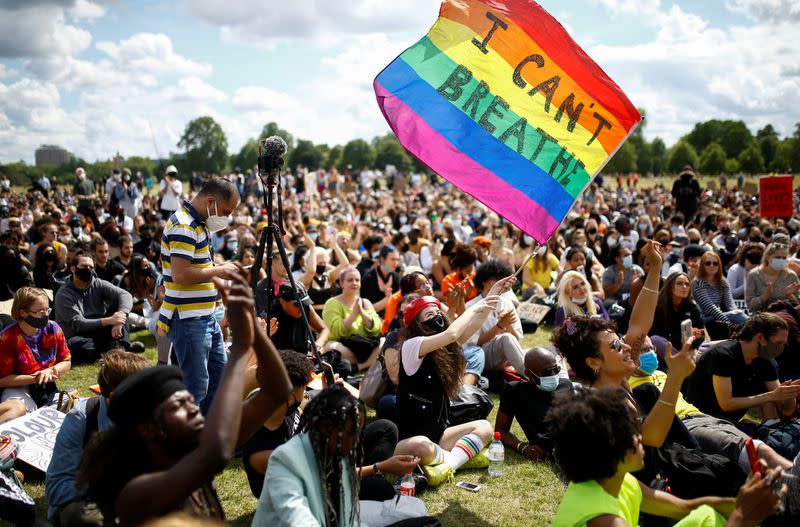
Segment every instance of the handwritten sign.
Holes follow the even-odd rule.
[[[28,464],[45,472],[50,462],[55,444],[56,437],[59,431],[65,415],[53,408],[45,407],[10,421],[0,424],[0,434],[9,436],[16,440],[19,446],[18,458]]]
[[[520,318],[528,319],[536,323],[540,323],[548,313],[551,308],[545,305],[536,304],[528,302],[519,304],[518,311]]]
[[[763,177],[759,179],[759,194],[760,216],[763,218],[776,217],[790,217],[793,213],[793,178],[790,174],[786,176],[773,176]]]

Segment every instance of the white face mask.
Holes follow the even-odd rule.
[[[788,260],[785,258],[772,257],[770,264],[773,269],[778,271],[786,269],[788,265]]]
[[[229,215],[230,216],[218,216],[218,207],[215,200],[215,212],[212,216],[209,207],[207,207],[207,212],[208,216],[205,222],[206,227],[210,233],[217,232],[227,228],[233,218]]]
[[[587,302],[588,296],[584,296],[586,297],[570,297],[571,301],[579,305],[583,305]]]

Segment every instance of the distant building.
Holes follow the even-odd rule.
[[[71,158],[71,153],[62,147],[54,145],[43,145],[35,151],[35,164],[37,167],[44,166],[58,166],[69,162]]]

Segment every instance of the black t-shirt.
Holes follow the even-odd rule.
[[[295,318],[284,312],[279,302],[274,302],[270,313],[270,317],[276,318],[278,322],[278,328],[275,334],[271,338],[277,349],[289,349],[303,354],[307,354],[310,348],[308,331],[304,323],[302,318]]]
[[[268,450],[274,450],[286,442],[295,434],[300,417],[300,413],[298,411],[286,416],[279,427],[275,430],[270,430],[263,426],[240,447],[239,451],[252,493],[256,497],[260,497],[265,475],[255,470],[250,464],[249,456],[255,453]]]
[[[749,365],[745,363],[740,342],[736,340],[727,340],[713,347],[701,355],[697,362],[696,369],[687,380],[686,389],[686,398],[703,412],[710,415],[731,420],[738,420],[746,413],[746,409],[724,412],[720,407],[713,386],[713,376],[727,377],[731,379],[733,397],[744,397],[756,395],[766,392],[765,382],[779,379],[776,361],[756,358]]]
[[[367,270],[362,278],[361,289],[360,293],[362,297],[367,299],[374,303],[381,301],[386,296],[379,286],[378,280],[379,274],[385,284],[391,276],[392,284],[392,291],[395,292],[399,291],[399,277],[398,273],[394,271],[384,275],[383,271],[378,267]]]
[[[512,418],[516,418],[526,437],[529,442],[538,446],[549,453],[553,451],[553,445],[545,428],[544,419],[546,414],[551,407],[554,394],[559,391],[572,389],[571,381],[561,378],[555,392],[545,392],[529,382],[520,381],[508,383],[501,394],[499,411]]]
[[[96,265],[95,266],[95,272],[98,278],[108,281],[113,283],[114,278],[125,272],[126,268],[122,263],[114,259],[109,259],[104,269]]]

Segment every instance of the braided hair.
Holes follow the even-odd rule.
[[[319,471],[326,516],[326,527],[356,524],[359,517],[359,481],[356,470],[356,465],[362,456],[361,436],[366,413],[362,402],[355,398],[340,384],[335,384],[312,399],[304,409],[299,426],[300,431],[308,433]],[[340,508],[345,481],[349,483],[351,490],[349,509],[349,517],[346,522],[341,521],[341,512]],[[344,451],[348,423],[350,423],[350,434],[352,438],[348,449]],[[343,470],[342,461],[345,461]]]

